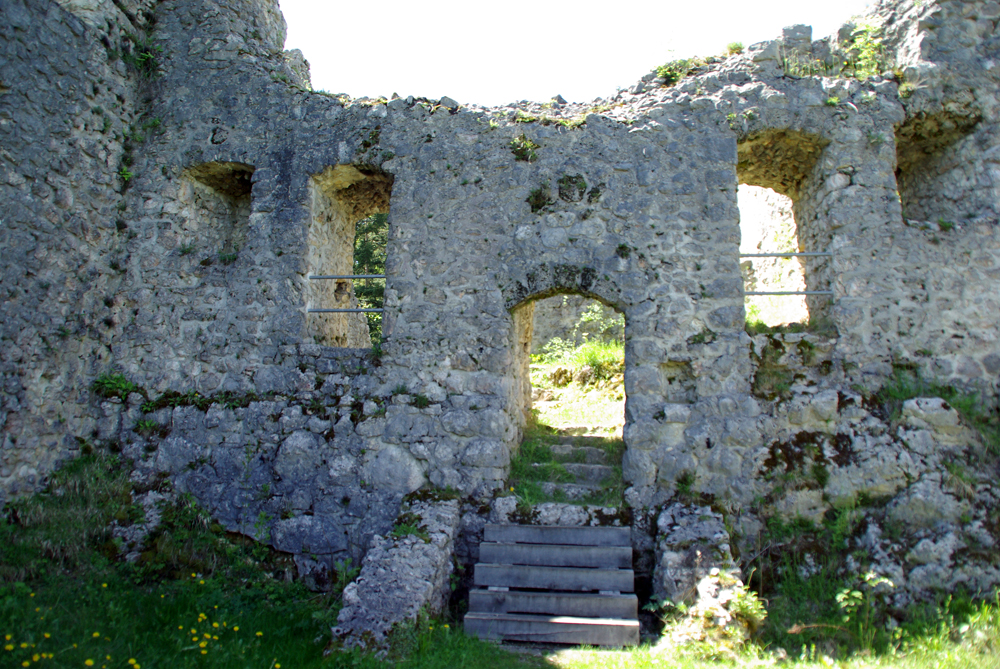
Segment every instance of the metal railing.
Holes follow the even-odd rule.
[[[371,275],[311,275],[307,276],[307,280],[338,280],[361,279],[385,279],[387,275],[381,274],[373,274]],[[375,308],[365,309],[364,308],[340,309],[307,308],[306,313],[383,313],[383,308]]]
[[[799,252],[794,253],[769,253],[747,254],[740,254],[739,258],[753,258],[778,257],[782,258],[799,257],[812,257],[833,256],[830,252]],[[765,291],[745,292],[744,296],[781,295],[833,295],[834,291]]]

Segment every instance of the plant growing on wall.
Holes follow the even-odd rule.
[[[537,158],[536,149],[541,147],[529,139],[523,134],[512,139],[510,143],[510,148],[517,161],[534,162]]]

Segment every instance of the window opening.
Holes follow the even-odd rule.
[[[768,254],[794,254],[800,251],[791,198],[764,187],[740,184],[737,192],[740,220],[741,241],[740,246],[741,266],[746,294],[745,303],[748,322],[760,322],[768,326],[807,322],[809,317],[805,295],[768,295],[759,293],[786,293],[805,292],[806,286],[803,265],[796,255],[777,256]]]
[[[363,171],[350,164],[328,168],[310,179],[311,213],[307,262],[308,269],[306,291],[307,331],[319,344],[347,347],[367,347],[381,342],[383,302],[388,231],[388,209],[392,180],[392,176],[376,171]]]

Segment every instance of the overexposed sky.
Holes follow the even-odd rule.
[[[813,25],[813,39],[831,34],[852,16],[863,12],[870,0],[820,1],[816,0],[692,1],[571,2],[546,0],[474,2],[455,0],[382,0],[378,2],[324,0],[279,0],[288,26],[286,49],[300,48],[311,65],[312,87],[332,93],[348,93],[351,97],[409,95],[437,98],[447,95],[463,103],[495,105],[522,100],[546,101],[559,93],[570,102],[586,102],[614,95],[618,88],[629,86],[658,65],[677,58],[721,54],[728,43],[738,41],[746,45],[780,36],[782,27],[799,23]]]

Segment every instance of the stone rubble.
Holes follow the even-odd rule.
[[[437,502],[416,502],[404,508],[402,518],[412,518],[410,522],[426,534],[426,539],[418,533],[400,537],[375,535],[362,563],[360,575],[343,591],[343,607],[338,617],[338,626],[332,629],[334,637],[343,641],[345,647],[358,647],[369,650],[379,650],[383,648],[392,629],[402,623],[415,621],[418,615],[434,616],[442,612],[448,600],[453,569],[452,556],[460,520],[459,503],[455,500]]]

